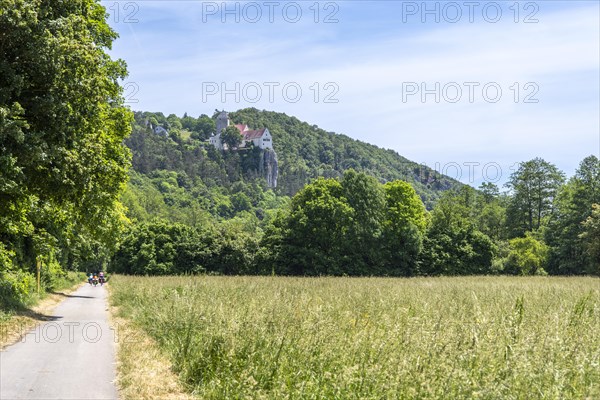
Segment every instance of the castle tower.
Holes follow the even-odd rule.
[[[228,126],[229,126],[229,120],[227,112],[223,111],[217,116],[216,123],[216,133],[217,135],[223,132],[221,131]]]

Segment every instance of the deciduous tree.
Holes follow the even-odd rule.
[[[554,274],[572,274],[597,273],[597,269],[589,253],[582,237],[584,229],[583,223],[592,215],[593,205],[600,203],[600,160],[595,156],[590,156],[582,160],[574,176],[561,189],[555,201],[555,208],[554,217],[550,220],[546,231],[545,240],[550,247],[550,252],[547,271]]]
[[[121,220],[118,199],[127,178],[129,153],[122,140],[130,132],[131,114],[124,106],[119,81],[126,76],[125,62],[111,59],[107,52],[117,35],[106,22],[106,11],[98,2],[91,0],[67,0],[58,2],[49,0],[0,0],[0,240],[20,250],[16,253],[30,257],[20,260],[31,262],[34,250],[51,247],[66,254],[74,241],[91,239],[108,248],[115,242],[114,234]]]
[[[543,267],[546,263],[546,259],[548,254],[548,247],[542,241],[535,238],[531,232],[528,232],[524,238],[514,238],[509,241],[509,252],[504,271],[514,274],[525,275],[545,275],[546,273]]]
[[[583,223],[583,231],[580,236],[583,241],[588,258],[589,256],[590,267],[586,272],[592,273],[600,276],[600,204],[594,204],[592,213]]]
[[[232,150],[237,148],[242,142],[243,138],[238,129],[234,126],[227,126],[221,134],[221,139],[223,143],[227,145],[228,149]]]
[[[426,228],[428,215],[423,203],[410,184],[403,181],[395,181],[384,184],[386,207],[384,227],[382,238],[383,265],[382,269],[385,274],[410,276],[418,273],[418,258],[422,250],[423,238]]]
[[[517,171],[512,174],[506,186],[512,191],[512,197],[508,209],[508,222],[513,236],[523,236],[525,232],[537,230],[548,222],[549,217],[553,209],[554,200],[564,180],[564,174],[554,165],[540,158],[521,163]]]

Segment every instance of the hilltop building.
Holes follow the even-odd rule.
[[[168,137],[169,135],[168,131],[163,127],[159,125],[158,125],[154,127],[153,128],[153,132],[164,137]]]
[[[168,130],[163,127],[159,125],[153,125],[147,118],[143,121],[144,125],[152,130],[152,132],[158,135],[165,137],[169,137],[169,133]]]
[[[251,130],[246,124],[234,124],[242,136],[242,141],[239,147],[242,148],[251,142],[261,150],[258,171],[266,180],[268,187],[273,188],[277,187],[278,171],[278,165],[277,156],[273,147],[273,139],[271,134],[267,128],[263,128],[256,130]],[[226,146],[221,139],[221,134],[226,127],[230,126],[230,121],[227,113],[223,111],[217,116],[216,123],[216,133],[213,133],[209,139],[209,143],[220,150],[225,150]]]
[[[239,147],[245,147],[250,141],[257,147],[261,149],[273,149],[273,145],[272,136],[267,128],[263,128],[258,130],[251,130],[246,124],[235,124],[234,126],[239,130],[242,137],[242,142]],[[210,138],[208,142],[220,150],[224,150],[225,146],[221,139],[221,132],[230,125],[230,121],[227,112],[223,111],[217,116],[216,125],[216,132]]]

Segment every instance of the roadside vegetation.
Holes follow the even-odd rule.
[[[1,288],[0,293],[2,297],[2,306],[0,310],[0,348],[5,346],[17,340],[32,327],[48,318],[53,308],[64,299],[65,295],[73,291],[85,281],[85,273],[69,271],[57,275],[43,274],[42,284],[40,294],[36,290],[36,281],[32,278],[26,280],[31,283],[26,287],[15,288],[15,281],[7,280],[0,281]]]
[[[133,114],[124,105],[120,82],[127,74],[125,61],[111,59],[107,52],[118,35],[106,22],[106,9],[95,0],[46,1],[0,0],[0,198],[0,312],[29,305],[36,287],[35,276],[38,263],[42,265],[43,289],[51,290],[61,287],[60,281],[69,277],[68,271],[98,270],[113,251],[125,219],[123,207],[119,201],[127,180],[131,155],[122,140],[130,133]]]
[[[110,323],[115,332],[117,365],[117,385],[119,392],[119,398],[123,400],[189,400],[195,397],[185,391],[177,376],[172,370],[169,357],[165,350],[157,346],[156,340],[149,336],[141,327],[130,320],[119,316],[119,307],[110,306]],[[106,286],[111,294],[111,286]]]
[[[202,399],[243,398],[281,399],[353,398],[370,399],[393,398],[435,398],[590,399],[600,397],[600,351],[597,334],[600,323],[600,286],[597,278],[512,277],[364,278],[200,277],[139,277],[117,276],[111,282],[111,303],[119,308],[119,315],[147,333],[167,357],[186,390]]]

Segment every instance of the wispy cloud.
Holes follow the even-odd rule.
[[[294,25],[281,19],[273,23],[222,23],[218,20],[203,21],[201,2],[139,2],[138,24],[113,23],[122,36],[115,46],[114,55],[127,59],[132,80],[140,86],[138,108],[169,113],[211,113],[215,108],[236,109],[248,106],[286,112],[331,131],[340,132],[380,146],[392,148],[410,158],[427,164],[476,161],[501,163],[506,169],[515,162],[541,155],[571,174],[583,156],[599,151],[599,87],[600,55],[598,3],[574,2],[545,7],[544,1],[539,3],[538,24],[515,23],[508,17],[496,24],[480,21],[472,23],[399,23],[400,3],[339,2],[338,24],[315,23],[310,14]],[[428,89],[451,82],[462,85],[463,99],[454,105],[443,98],[437,104],[432,93],[422,103],[420,93],[407,98],[403,93],[408,82],[426,83]],[[202,96],[207,82],[226,85],[228,90],[253,82],[262,86],[263,94],[259,102],[235,101],[231,93],[222,102],[222,95]],[[501,100],[493,104],[482,97],[481,88],[487,82],[495,82],[502,90]],[[302,90],[302,98],[296,103],[287,101],[279,88],[294,81]],[[280,82],[272,103],[263,82]],[[469,101],[465,82],[478,82],[473,103]],[[324,103],[325,95],[334,93],[337,103]],[[540,101],[532,104],[523,103],[527,94]],[[324,84],[334,82],[339,93]]]

